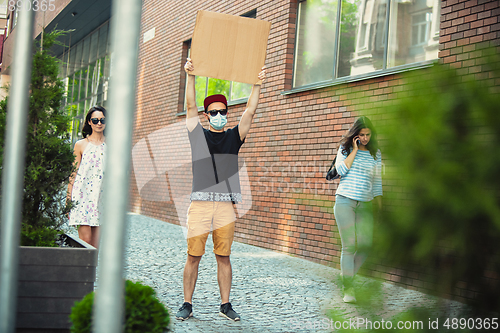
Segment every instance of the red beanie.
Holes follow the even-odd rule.
[[[223,103],[226,107],[227,109],[227,100],[225,96],[221,94],[214,94],[216,95],[212,95],[205,98],[204,102],[204,106],[205,112],[207,112],[208,106],[213,103],[215,102],[219,102]]]

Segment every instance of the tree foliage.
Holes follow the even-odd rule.
[[[64,86],[58,75],[59,66],[56,58],[49,54],[49,50],[59,36],[66,32],[56,30],[43,36],[43,48],[37,47],[37,51],[34,55],[31,78],[26,151],[22,212],[21,245],[36,246],[55,246],[55,241],[60,227],[67,219],[69,208],[65,203],[65,190],[73,168],[74,157],[70,145],[68,127],[70,120],[61,105],[64,92]],[[5,133],[7,106],[7,98],[0,102],[0,133],[2,164]]]
[[[498,174],[500,162],[500,126],[500,96],[492,80],[475,81],[460,75],[455,70],[439,65],[430,70],[408,78],[408,84],[405,88],[407,96],[397,101],[394,106],[383,110],[384,120],[379,122],[378,127],[385,143],[383,150],[386,169],[385,182],[392,185],[384,188],[384,210],[380,227],[380,239],[375,242],[379,247],[378,257],[391,264],[411,270],[414,263],[424,268],[427,280],[439,294],[452,294],[461,286],[463,296],[470,298],[478,310],[500,310],[500,204],[500,178]],[[487,77],[500,78],[499,57],[495,56],[488,59],[482,59]]]

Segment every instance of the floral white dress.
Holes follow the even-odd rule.
[[[94,145],[89,141],[83,153],[73,186],[72,193],[72,200],[74,205],[70,213],[69,220],[69,225],[74,226],[79,225],[96,226],[100,226],[100,216],[102,212],[101,206],[103,187],[102,185],[104,173],[104,159],[106,148],[105,142],[100,145]]]

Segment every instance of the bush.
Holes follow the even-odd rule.
[[[134,282],[127,280],[125,284],[125,315],[124,332],[129,333],[141,333],[146,332],[157,333],[161,333],[168,329],[170,320],[168,311],[162,303],[156,298],[156,293],[151,287],[143,285],[139,282]],[[76,302],[73,308],[70,317],[72,324],[71,333],[90,333],[92,322],[92,310],[94,298],[93,292],[85,296],[80,302]]]
[[[44,34],[42,50],[39,45],[33,57],[28,118],[27,141],[24,176],[24,184],[22,208],[21,245],[28,246],[56,246],[55,242],[60,228],[67,218],[70,207],[64,204],[66,188],[73,169],[74,158],[70,144],[68,128],[70,119],[61,105],[64,92],[64,84],[58,76],[59,65],[58,60],[49,54],[48,50],[56,43],[56,39],[66,32],[56,30],[48,34]],[[0,163],[3,163],[3,155],[7,107],[7,98],[0,102]],[[0,167],[0,180],[2,171]]]
[[[498,80],[500,76],[500,56],[477,59],[490,81],[474,81],[443,65],[437,65],[430,69],[414,71],[404,76],[405,89],[390,106],[384,103],[384,109],[379,104],[367,112],[378,131],[385,166],[383,208],[379,223],[375,227],[373,260],[364,266],[375,265],[374,270],[384,270],[388,267],[395,268],[397,275],[408,274],[402,280],[428,292],[449,297],[461,289],[461,296],[466,297],[471,306],[457,307],[439,298],[419,299],[419,306],[408,307],[402,312],[386,311],[395,303],[407,304],[407,293],[395,294],[395,299],[387,299],[381,280],[372,279],[364,282],[356,282],[357,303],[355,312],[366,320],[393,323],[392,329],[376,329],[363,325],[335,330],[341,332],[361,332],[398,331],[396,323],[412,323],[412,328],[404,332],[443,331],[452,318],[472,319],[497,317],[500,309],[500,179],[498,175],[500,152],[497,144],[500,140],[500,98]],[[327,316],[335,322],[350,322],[353,313],[339,306],[327,311]],[[460,326],[460,332],[477,332],[478,330]],[[335,284],[343,285],[339,277]],[[439,321],[439,329],[432,326]]]
[[[70,316],[70,320],[72,324],[71,331],[73,333],[91,333],[91,326],[92,322],[91,319],[93,307],[94,299],[94,292],[91,292],[84,297],[80,302],[76,302],[71,312]]]
[[[383,152],[387,171],[383,181],[391,186],[384,187],[384,209],[382,222],[379,228],[381,238],[374,243],[382,251],[377,256],[390,266],[411,269],[414,263],[424,268],[423,274],[429,273],[425,286],[431,287],[441,295],[449,295],[457,292],[459,287],[462,291],[461,296],[467,297],[479,312],[491,310],[500,311],[500,203],[500,178],[498,174],[500,159],[498,144],[500,140],[500,95],[494,81],[500,77],[499,56],[493,58],[481,59],[484,71],[489,70],[482,81],[471,80],[442,65],[436,66],[428,71],[420,71],[413,77],[407,78],[409,83],[405,89],[407,96],[397,101],[394,106],[384,109],[384,119],[377,125],[380,135],[384,140]]]

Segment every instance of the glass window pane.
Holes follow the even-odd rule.
[[[68,105],[66,108],[68,115],[70,115],[72,117],[76,117],[78,114],[78,109],[76,104],[71,104],[73,105]]]
[[[196,91],[196,105],[199,106],[203,106],[203,103],[206,96],[207,81],[206,77],[197,76],[196,79],[195,83]]]
[[[96,63],[93,64],[89,65],[88,79],[87,88],[87,97],[98,94],[97,93],[97,80],[98,74],[95,70]]]
[[[103,57],[96,62],[96,67],[97,79],[96,77],[97,83],[97,94],[101,94],[103,91],[103,87],[104,79],[103,81],[104,75],[104,66],[105,60]]]
[[[437,34],[431,32],[436,30],[439,25],[439,13],[440,7],[439,0],[414,0],[406,3],[395,2],[391,8],[389,35],[388,56],[388,67],[392,67],[417,62],[435,59],[438,59],[438,38]]]
[[[104,66],[101,62],[101,66],[103,66],[103,73],[104,73],[103,78],[103,83],[102,81],[103,87],[102,86],[103,95],[103,102],[107,101],[108,95],[107,97],[109,84],[110,66],[110,56],[106,55],[104,59]]]
[[[74,81],[73,85],[74,85],[73,91],[72,102],[75,102],[79,100],[80,82],[81,71],[77,71],[74,76]]]
[[[97,57],[100,58],[105,56],[107,51],[106,50],[107,45],[108,29],[108,24],[106,24],[100,28],[99,31],[98,51],[98,53]]]
[[[97,57],[98,42],[99,36],[98,32],[94,32],[90,38],[90,45],[89,62],[92,63],[96,61]]]
[[[67,102],[68,104],[72,102],[73,100],[73,96],[74,80],[73,75],[72,75],[67,78]]]
[[[251,84],[241,83],[237,82],[233,82],[232,84],[231,95],[230,100],[234,100],[242,98],[247,98],[249,97],[251,92],[252,86]]]
[[[310,0],[299,3],[298,22],[297,26],[298,30],[296,42],[295,57],[294,84],[295,87],[333,79],[334,67],[334,58],[335,40],[338,0]]]
[[[13,16],[13,22],[11,30],[12,31],[17,24],[20,10],[18,6],[17,5],[13,14],[14,18]]]
[[[75,55],[75,59],[74,70],[77,71],[81,69],[82,65],[82,57],[83,43],[78,43],[78,45],[76,47]]]
[[[95,105],[95,102],[94,104],[91,98],[87,98],[85,101],[85,114],[86,116],[86,112],[90,109],[91,105]]]
[[[420,43],[419,40],[419,31],[418,26],[413,26],[412,29],[412,40],[411,44],[414,45],[418,45]]]
[[[106,54],[110,54],[112,53],[111,46],[111,39],[109,35],[109,28],[108,30],[108,36],[106,44]]]
[[[72,143],[74,143],[80,139],[81,137],[81,120],[78,118],[74,118],[72,124],[71,128],[72,134]]]
[[[70,75],[74,73],[75,72],[75,68],[77,51],[77,47],[75,46],[73,47],[71,47],[69,51],[69,58],[68,71],[68,75]]]
[[[78,113],[79,117],[80,115],[84,117],[86,116],[86,112],[87,112],[86,110],[85,101],[80,101],[78,104]]]
[[[232,81],[227,81],[219,79],[211,78],[209,78],[208,83],[207,96],[209,96],[215,94],[222,94],[226,96],[226,97],[229,96],[230,82]]]
[[[86,98],[87,85],[88,67],[85,68],[81,70],[80,87],[79,100]]]
[[[96,105],[102,105],[103,103],[103,94],[98,94],[97,96],[97,100]]]
[[[110,55],[106,55],[105,57],[104,72],[104,76],[106,80],[108,80],[110,76],[111,64],[111,57]]]
[[[58,58],[59,70],[58,76],[61,78],[67,77],[66,76],[66,63],[65,59],[66,57],[66,53],[62,53],[64,54]]]
[[[89,37],[86,37],[83,42],[82,59],[82,65],[83,67],[88,66],[89,62],[90,45],[90,41],[91,41]]]
[[[64,89],[64,93],[62,101],[62,106],[65,107],[68,102],[68,98],[69,92],[68,94],[69,84],[70,78],[66,77],[65,76],[62,80]]]
[[[385,33],[387,6],[385,0],[342,0],[341,21],[341,27],[338,62],[338,77],[350,76],[364,74],[385,68],[383,63],[385,47]]]

